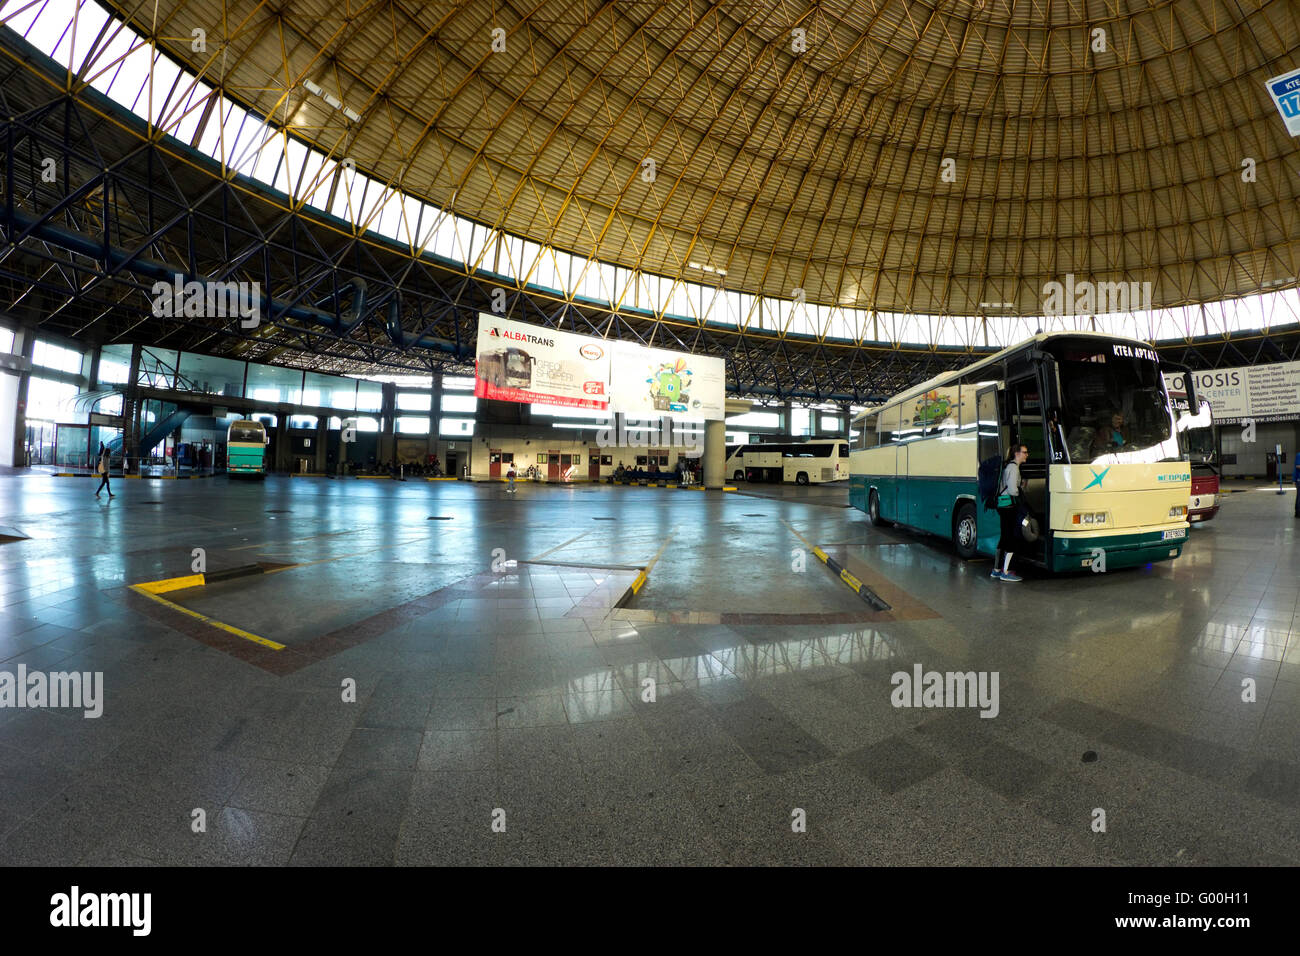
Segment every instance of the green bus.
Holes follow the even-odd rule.
[[[231,423],[228,430],[226,455],[228,476],[243,475],[252,475],[262,479],[266,477],[266,452],[269,439],[264,424],[254,420],[238,420]]]

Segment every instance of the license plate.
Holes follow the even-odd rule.
[[[1165,540],[1182,539],[1186,537],[1186,529],[1177,529],[1163,532],[1163,539]]]

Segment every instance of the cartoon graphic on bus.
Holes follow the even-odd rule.
[[[660,364],[657,370],[646,380],[649,385],[649,393],[655,410],[683,412],[687,411],[690,398],[684,389],[688,382],[682,377],[693,375],[682,358],[673,362]]]
[[[940,396],[939,391],[932,390],[924,394],[921,399],[917,399],[912,425],[927,426],[938,424],[947,418],[952,410],[951,401],[946,397]]]

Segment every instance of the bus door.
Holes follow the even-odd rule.
[[[1048,515],[1047,480],[1051,449],[1047,436],[1047,424],[1044,419],[1043,391],[1037,374],[1007,382],[1005,394],[1012,444],[1025,444],[1029,450],[1028,460],[1021,467],[1023,487],[1022,502],[1037,519],[1040,527],[1040,537],[1030,546],[1036,558],[1042,555]]]
[[[999,402],[998,389],[995,384],[978,390],[976,397],[977,444],[977,465],[981,466],[991,460],[1000,470],[1005,459],[999,426]],[[998,529],[999,520],[996,513],[977,507],[978,523],[983,531],[988,531],[984,526],[986,522],[990,522],[993,529]]]

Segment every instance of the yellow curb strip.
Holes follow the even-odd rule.
[[[285,645],[270,640],[216,620],[203,614],[184,607],[160,596],[162,594],[189,588],[206,586],[205,574],[196,574],[130,585],[130,589],[169,608],[194,618],[223,631],[274,650],[283,650]]]

